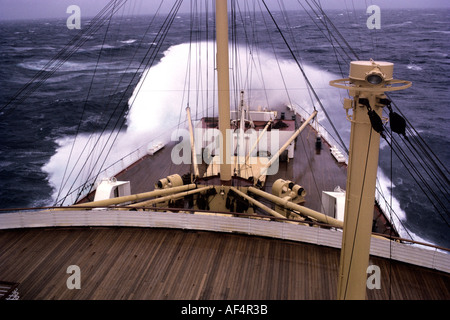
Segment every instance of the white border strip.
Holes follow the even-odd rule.
[[[252,235],[261,236],[307,243],[336,248],[341,248],[342,232],[334,229],[327,229],[274,221],[246,218],[241,218],[223,214],[195,214],[164,212],[103,210],[69,211],[34,211],[7,213],[0,214],[0,229],[12,229],[50,227],[118,226],[124,227],[170,228],[199,230],[219,232],[235,232]],[[450,254],[434,249],[426,249],[413,245],[404,244],[375,237],[371,239],[371,254],[378,257],[389,258],[399,261],[450,273]]]

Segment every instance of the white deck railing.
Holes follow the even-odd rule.
[[[220,214],[195,214],[171,212],[129,211],[106,210],[62,211],[40,210],[42,211],[31,211],[9,212],[0,214],[0,229],[12,229],[50,227],[87,227],[104,226],[163,228],[169,228],[199,230],[218,232],[237,232],[251,235],[269,237],[336,248],[341,248],[342,230],[321,228],[283,222],[244,218]],[[426,246],[413,245],[372,237],[370,253],[375,256],[391,259],[450,273],[450,254],[430,245]]]
[[[144,157],[144,156],[148,155],[148,146],[157,141],[155,139],[149,143],[138,148],[115,162],[104,169],[96,176],[89,179],[84,183],[71,191],[63,198],[57,201],[56,205],[72,205],[77,201],[88,195],[90,192],[95,191],[99,183],[104,179],[108,179],[116,176],[116,175]]]

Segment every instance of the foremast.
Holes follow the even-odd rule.
[[[220,161],[220,180],[223,185],[231,185],[231,156],[228,147],[230,143],[230,99],[229,76],[229,61],[228,38],[228,17],[227,0],[216,0],[216,24],[217,58],[218,90],[219,127],[222,139],[220,147],[221,156]]]
[[[367,268],[369,255],[380,137],[379,131],[372,128],[376,123],[380,129],[382,106],[381,99],[385,99],[384,92],[403,89],[411,85],[406,82],[392,79],[393,63],[366,61],[351,62],[350,78],[332,81],[331,85],[349,90],[353,100],[345,99],[344,107],[352,124],[347,184],[345,218],[343,223],[323,214],[299,205],[294,202],[304,202],[304,193],[301,187],[290,181],[278,180],[274,183],[271,194],[249,185],[238,189],[232,186],[231,136],[230,119],[229,54],[228,43],[228,23],[227,0],[216,0],[216,24],[219,130],[221,135],[220,146],[220,185],[208,185],[194,184],[194,188],[183,186],[184,182],[180,176],[173,175],[158,181],[155,187],[161,194],[143,194],[137,199],[121,198],[102,200],[101,205],[107,206],[121,204],[136,210],[155,207],[167,208],[171,202],[189,196],[197,195],[194,210],[201,210],[221,212],[228,210],[235,212],[229,207],[230,198],[242,198],[277,218],[286,217],[293,218],[285,212],[291,211],[294,218],[302,222],[303,216],[316,221],[343,228],[341,259],[338,284],[338,299],[365,299]],[[265,176],[267,169],[280,155],[316,115],[316,110],[304,123],[267,164],[257,180],[249,180],[261,182],[261,176]],[[273,210],[255,199],[253,194],[277,204],[284,210]],[[189,108],[187,109],[189,117],[192,153],[195,158],[193,135]],[[84,204],[85,208],[99,206],[99,201]],[[244,203],[245,209],[238,210],[253,214],[254,210]],[[196,163],[194,177],[199,177]],[[210,195],[219,195],[210,201]],[[160,197],[152,200],[146,199],[155,196]],[[131,204],[126,202],[137,200],[138,202]],[[403,85],[391,86],[399,83]]]
[[[388,62],[377,62],[372,61],[351,61],[349,78],[331,81],[330,85],[340,88],[348,89],[350,95],[354,99],[344,99],[344,106],[348,119],[351,123],[350,143],[347,176],[344,223],[341,251],[337,298],[341,300],[365,299],[366,295],[367,267],[368,268],[373,215],[380,140],[380,134],[383,130],[383,125],[381,117],[386,98],[384,92],[404,89],[412,85],[409,81],[393,80],[393,64]]]

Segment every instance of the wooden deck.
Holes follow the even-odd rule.
[[[274,175],[268,176],[266,183],[266,190],[269,192],[274,181],[280,178],[291,180],[303,186],[307,192],[306,201],[305,205],[314,210],[321,211],[321,196],[322,190],[327,191],[333,191],[336,186],[340,186],[344,190],[346,185],[347,172],[346,165],[338,164],[332,156],[327,144],[323,142],[323,147],[320,153],[316,153],[315,145],[316,137],[316,131],[309,125],[300,135],[297,139],[294,158],[287,162],[280,162],[278,172]],[[189,173],[191,169],[189,165],[184,164],[178,165],[173,164],[171,157],[171,151],[176,142],[171,142],[165,146],[165,148],[152,156],[147,156],[132,166],[115,176],[119,180],[131,181],[131,193],[138,193],[153,190],[155,182],[162,178],[175,173],[181,174]],[[206,171],[206,167],[204,164],[200,172]],[[297,118],[300,123],[300,117]]]
[[[347,175],[347,166],[336,162],[330,152],[330,145],[323,140],[321,152],[317,152],[315,145],[317,132],[312,126],[307,126],[297,139],[294,158],[287,162],[279,162],[279,168],[276,174],[268,176],[264,187],[267,192],[271,192],[272,184],[279,178],[290,180],[304,187],[307,192],[305,206],[322,213],[322,191],[333,191],[338,186],[345,190]],[[125,170],[116,175],[117,180],[131,181],[131,194],[154,190],[154,184],[160,179],[176,173],[181,174],[191,173],[191,166],[187,164],[175,165],[171,159],[171,151],[177,142],[170,142],[161,150],[151,156],[146,156]],[[375,227],[374,232],[390,234],[391,230],[385,217],[375,208],[374,213]],[[204,162],[200,167],[200,174],[206,171],[206,166]],[[88,197],[91,202],[94,198],[94,192]],[[301,123],[301,119],[297,114],[297,125]],[[392,235],[398,236],[395,230]],[[293,115],[288,114],[288,119]],[[265,202],[264,198],[259,201]]]
[[[335,299],[339,258],[339,250],[315,245],[237,234],[141,228],[112,227],[108,228],[49,228],[0,231],[0,281],[17,282],[22,299],[204,299],[223,300],[247,299],[251,300]],[[277,174],[268,177],[265,188],[269,192],[274,181],[279,178],[288,179],[303,186],[307,192],[305,205],[321,212],[321,190],[332,191],[337,185],[345,189],[347,172],[346,166],[337,164],[325,143],[321,152],[317,153],[315,148],[316,132],[312,127],[307,127],[297,139],[294,159],[288,162],[281,162]],[[381,290],[367,290],[368,299],[450,299],[450,275],[437,271],[373,257],[370,263],[381,267]],[[190,165],[173,165],[171,158],[172,142],[153,156],[145,157],[116,176],[120,180],[131,180],[131,193],[137,193],[153,190],[156,181],[174,173],[182,174],[190,172]],[[81,289],[69,290],[65,284],[69,275],[66,271],[69,265],[78,265],[81,270]]]
[[[0,231],[0,280],[19,283],[20,299],[203,299],[222,300],[247,299],[254,300],[335,299],[339,258],[339,250],[330,248],[293,242],[246,235],[145,228],[113,228],[59,228],[8,230]],[[379,266],[381,270],[381,289],[367,290],[368,299],[450,299],[450,275],[428,269],[372,257],[370,263]],[[66,282],[69,277],[67,267],[71,265],[78,265],[81,271],[81,289],[68,290]]]

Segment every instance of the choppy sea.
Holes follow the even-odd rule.
[[[25,85],[39,83],[32,78],[50,62],[79,31],[67,29],[66,19],[0,21],[0,177],[0,208],[14,208],[53,205],[62,185],[60,178],[69,174],[66,165],[68,155],[78,151],[71,148],[75,135],[81,142],[104,131],[128,133],[122,140],[131,142],[141,132],[156,134],[156,128],[167,127],[178,122],[181,102],[176,99],[180,94],[186,71],[184,62],[190,39],[203,41],[205,31],[200,28],[194,34],[187,31],[193,20],[192,15],[179,13],[176,18],[162,48],[155,56],[152,71],[134,76],[146,51],[140,47],[154,46],[157,30],[146,30],[151,17],[143,16],[131,17],[122,14],[95,33],[87,35],[84,44],[53,73],[48,70],[41,75],[47,79],[32,93],[3,108]],[[394,77],[412,81],[414,86],[406,90],[392,94],[391,98],[446,168],[450,168],[450,77],[450,10],[383,10],[380,29],[368,30],[366,23],[368,16],[365,12],[343,10],[327,12],[334,25],[362,60],[371,59],[394,62]],[[296,50],[311,82],[319,86],[318,93],[342,133],[344,140],[348,141],[348,123],[342,113],[342,94],[329,89],[328,80],[347,77],[349,64],[336,63],[336,52],[327,40],[328,32],[316,27],[320,19],[301,11],[289,12],[289,26],[283,25],[297,41]],[[399,215],[406,230],[416,239],[450,248],[450,232],[448,212],[436,210],[401,162],[394,157],[392,163],[390,148],[386,143],[381,143],[380,168],[390,181],[392,164],[393,197],[399,204]],[[273,26],[252,43],[266,53],[260,62],[265,70],[271,70],[274,56],[268,48],[270,39],[284,68],[297,68],[281,39],[275,40],[279,32]],[[138,85],[142,85],[143,96],[162,83],[167,86],[154,98],[138,98],[130,111],[130,100]],[[309,98],[305,92],[299,94],[299,98],[305,106]],[[268,20],[254,26],[267,30]],[[292,76],[286,81],[294,87],[297,80]],[[440,197],[448,203],[447,196],[436,191]],[[109,34],[105,37],[105,28],[109,28]],[[144,33],[148,34],[145,40],[140,36]],[[87,28],[83,19],[81,28]]]

